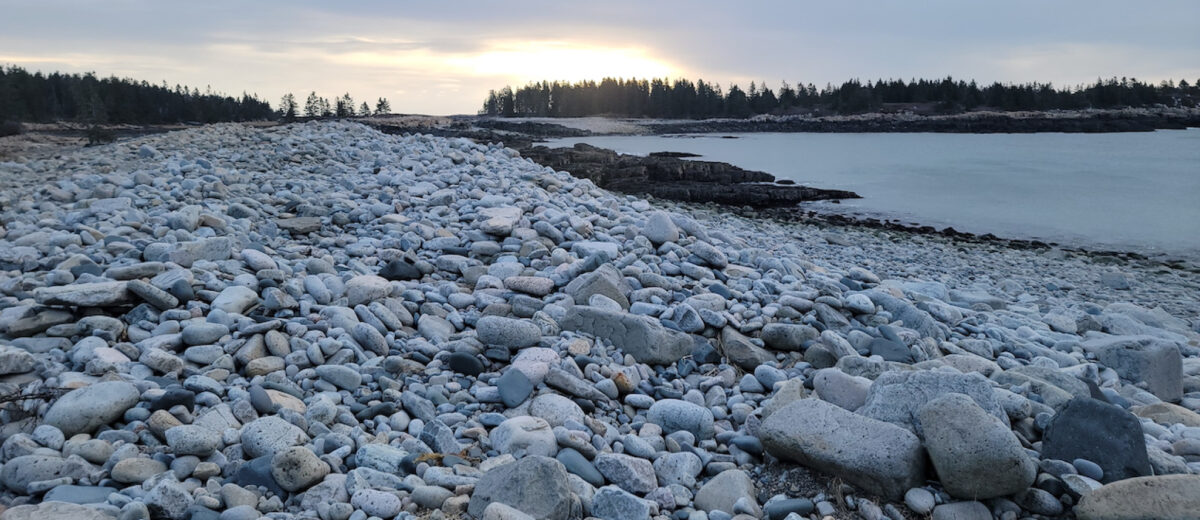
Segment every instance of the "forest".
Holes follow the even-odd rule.
[[[152,124],[194,122],[203,123],[268,119],[275,116],[269,103],[247,94],[235,97],[178,85],[172,88],[166,84],[154,85],[147,82],[114,77],[98,78],[94,74],[32,73],[18,67],[0,67],[0,121],[48,122],[53,121],[74,121],[93,124],[106,123]]]
[[[982,86],[974,82],[947,78],[939,80],[915,79],[907,81],[898,79],[861,82],[855,79],[836,86],[829,84],[819,89],[811,83],[790,85],[786,82],[774,90],[762,83],[752,82],[745,91],[736,84],[724,91],[720,85],[699,80],[635,79],[606,78],[600,81],[560,82],[535,82],[514,90],[510,87],[490,91],[479,114],[506,117],[571,117],[596,116],[670,118],[744,118],[760,114],[855,114],[881,111],[914,110],[939,113],[957,113],[983,109],[1005,111],[1045,110],[1163,106],[1193,107],[1200,103],[1200,83],[1165,81],[1156,85],[1131,78],[1099,79],[1093,84],[1058,89],[1049,83],[1006,84],[997,82]]]

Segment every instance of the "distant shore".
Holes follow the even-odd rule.
[[[564,137],[581,135],[706,133],[779,132],[861,133],[868,132],[1007,133],[1028,133],[1049,132],[1082,133],[1133,132],[1200,127],[1200,108],[1165,108],[1139,109],[1017,112],[974,112],[946,115],[922,115],[906,112],[824,116],[803,115],[787,116],[758,116],[746,119],[669,120],[651,119],[629,119],[594,117],[584,118],[461,118],[474,121],[475,126],[491,129],[541,135],[547,137]],[[563,129],[556,133],[554,127]]]

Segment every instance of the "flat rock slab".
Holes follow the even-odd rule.
[[[275,222],[279,228],[294,234],[305,234],[321,230],[322,225],[320,219],[316,217],[295,217],[297,218],[277,219]]]
[[[3,520],[58,520],[62,519],[81,520],[111,520],[110,516],[98,509],[86,506],[56,501],[49,501],[34,505],[25,505],[14,507],[3,512]]]
[[[666,365],[677,361],[690,353],[693,343],[691,338],[686,334],[666,329],[656,320],[650,317],[614,311],[589,306],[577,305],[569,308],[561,324],[562,328],[590,334],[603,339],[618,347],[641,363]]]
[[[1200,518],[1200,475],[1164,475],[1133,478],[1110,483],[1083,497],[1074,511],[1079,520],[1137,520],[1141,519],[1180,520]]]
[[[920,486],[925,481],[925,453],[918,438],[905,428],[859,415],[827,402],[815,399],[801,399],[783,407],[764,420],[760,427],[759,436],[766,450],[772,455],[841,477],[871,493],[897,500],[910,488]]]
[[[127,287],[127,282],[121,281],[105,282],[86,283],[40,288],[34,291],[35,300],[40,304],[51,306],[101,307],[131,304],[133,300],[132,295]]]

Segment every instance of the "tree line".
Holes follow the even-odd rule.
[[[907,81],[898,79],[861,82],[855,78],[836,86],[829,84],[819,89],[811,83],[792,86],[785,82],[776,90],[752,81],[746,91],[734,84],[725,92],[719,84],[688,80],[604,78],[600,81],[558,82],[534,82],[515,90],[508,86],[490,91],[479,113],[483,115],[510,117],[575,117],[601,115],[625,117],[681,118],[748,117],[759,114],[857,114],[917,105],[943,113],[954,113],[982,109],[1009,111],[1163,106],[1192,107],[1200,105],[1200,79],[1196,83],[1164,81],[1156,85],[1131,78],[1099,79],[1093,84],[1058,89],[1049,83],[992,83],[985,86],[948,77],[940,80],[915,79]]]
[[[30,73],[21,67],[0,67],[0,121],[48,122],[66,120],[90,123],[118,123],[155,124],[159,123],[241,121],[273,118],[273,111],[268,103],[251,94],[234,97],[179,85],[170,88],[165,82],[159,86],[127,78],[98,78],[94,74]]]
[[[292,93],[284,95],[277,111],[268,102],[250,94],[234,97],[180,85],[156,85],[128,78],[98,78],[94,73],[76,74],[29,72],[17,66],[0,67],[0,122],[35,122],[74,121],[91,124],[117,123],[154,124],[193,122],[202,123],[281,119],[290,121],[300,117],[349,117],[392,113],[387,98],[378,98],[372,109],[365,101],[356,106],[349,92],[331,101],[312,92],[302,108]]]
[[[390,102],[385,98],[378,98],[373,108],[365,101],[356,106],[354,100],[348,92],[339,97],[335,98],[332,104],[327,98],[319,97],[314,90],[308,96],[303,107],[299,105],[295,96],[291,93],[284,95],[281,100],[278,115],[283,119],[288,121],[293,120],[302,115],[309,118],[332,117],[364,117],[374,115],[391,114]]]

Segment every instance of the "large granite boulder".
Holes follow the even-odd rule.
[[[605,340],[620,348],[624,352],[633,356],[636,361],[643,363],[664,365],[673,363],[691,353],[693,342],[689,335],[664,328],[658,321],[650,317],[577,304],[569,308],[560,324],[563,329],[586,333]]]
[[[564,466],[555,459],[539,456],[528,456],[517,461],[489,469],[477,482],[468,507],[468,513],[475,518],[481,517],[489,504],[500,503],[508,505],[537,519],[554,520],[574,520],[582,517],[582,506],[577,496],[572,493],[568,480],[568,474]]]
[[[758,434],[765,449],[778,458],[795,462],[845,479],[871,493],[897,500],[910,488],[921,485],[925,478],[925,453],[918,438],[905,428],[850,412],[836,405],[817,399],[801,399],[785,406],[763,421]]]
[[[930,401],[921,407],[918,414],[924,429],[926,449],[943,486],[952,496],[974,500],[1006,496],[1025,490],[1032,485],[1037,473],[1037,464],[1027,453],[1009,427],[987,413],[966,395],[951,393]]]

